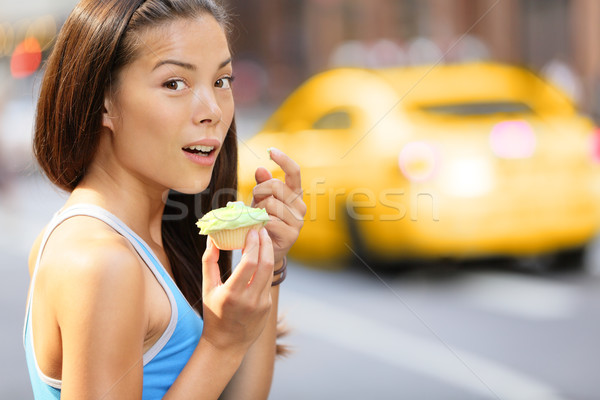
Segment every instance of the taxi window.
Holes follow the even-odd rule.
[[[351,128],[352,124],[352,120],[350,115],[347,111],[341,110],[337,110],[326,114],[314,123],[312,128],[316,130],[343,129],[347,129]]]
[[[437,114],[463,116],[471,116],[513,113],[525,114],[532,113],[532,109],[527,104],[520,102],[473,102],[469,103],[457,103],[422,107],[423,110],[430,113]]]

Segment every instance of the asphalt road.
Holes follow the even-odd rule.
[[[282,288],[280,307],[291,333],[284,341],[292,348],[292,355],[278,361],[271,399],[496,399],[509,400],[598,399],[600,395],[600,345],[600,277],[574,265],[565,265],[560,270],[543,274],[523,273],[509,264],[419,265],[408,271],[382,271],[356,260],[341,270],[325,272],[291,262],[288,278]],[[0,304],[3,320],[0,336],[0,399],[32,399],[22,344],[22,328],[28,279],[26,263],[28,247],[38,231],[62,203],[62,196],[34,175],[13,186],[11,190],[0,193],[0,272]]]

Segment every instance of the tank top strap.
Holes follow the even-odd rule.
[[[128,240],[153,274],[167,295],[171,306],[171,316],[169,324],[161,337],[143,356],[143,364],[146,365],[165,345],[169,340],[176,327],[178,319],[178,309],[175,294],[183,297],[179,289],[150,247],[146,244],[144,240],[116,216],[103,208],[92,204],[76,204],[56,213],[48,225],[42,238],[38,252],[31,281],[31,285],[28,296],[27,310],[25,318],[25,327],[31,312],[31,306],[37,272],[44,248],[52,232],[62,223],[68,219],[78,216],[88,216],[102,221]],[[26,328],[23,333],[25,342]]]

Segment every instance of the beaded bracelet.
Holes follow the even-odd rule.
[[[274,276],[281,275],[277,280],[272,282],[272,286],[277,286],[281,284],[286,278],[287,274],[287,258],[285,255],[283,259],[283,263],[282,267],[274,271]]]

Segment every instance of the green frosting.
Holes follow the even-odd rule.
[[[229,230],[259,224],[259,223],[266,224],[270,219],[265,209],[249,207],[242,202],[228,202],[226,207],[219,208],[211,211],[204,215],[196,224],[200,231],[200,235],[206,235],[212,232],[222,230]]]

